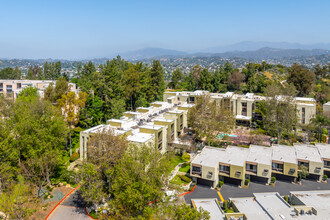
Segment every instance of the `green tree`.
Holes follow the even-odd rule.
[[[225,84],[226,80],[225,75],[223,69],[221,70],[223,71],[220,71],[217,69],[214,74],[213,77],[213,81],[214,91],[217,92],[226,92],[227,90],[227,85]]]
[[[183,78],[183,74],[181,70],[182,69],[177,68],[173,73],[171,77],[170,87],[174,89],[180,89],[182,85],[181,85]]]
[[[293,64],[290,69],[287,81],[295,86],[298,91],[298,96],[307,96],[310,92],[315,81],[315,73],[310,70],[302,67],[301,65],[297,64]]]
[[[69,129],[69,137],[70,153],[70,157],[72,154],[72,147],[71,134],[71,130],[79,121],[79,110],[85,106],[87,94],[84,92],[79,92],[78,96],[73,92],[69,92],[65,95],[62,95],[62,98],[57,100],[58,106],[60,110],[65,118],[66,122],[68,123]]]
[[[29,207],[28,203],[31,199],[32,194],[30,190],[29,185],[27,185],[22,177],[23,176],[18,176],[18,183],[16,184],[12,184],[10,188],[5,192],[1,193],[0,200],[0,210],[6,215],[6,219],[16,219],[20,220],[27,219],[32,213],[33,215],[33,210]]]
[[[216,137],[219,132],[229,132],[235,125],[235,119],[230,110],[223,102],[219,103],[210,100],[210,96],[202,96],[198,98],[194,107],[189,111],[188,118],[190,125],[195,132],[197,138],[201,140],[202,139],[210,140]]]
[[[200,74],[200,76],[198,80],[198,89],[205,90],[212,92],[214,89],[212,82],[213,78],[212,74],[206,69],[203,69]]]
[[[272,84],[266,87],[265,93],[266,97],[264,108],[265,108],[264,123],[265,130],[272,136],[277,136],[277,140],[280,145],[282,136],[285,131],[290,134],[297,124],[297,118],[296,109],[293,98],[294,99],[296,92],[294,86],[288,85],[285,87],[279,84]]]
[[[154,147],[138,147],[134,145],[128,148],[122,158],[114,168],[114,178],[112,182],[112,192],[114,196],[112,203],[112,205],[115,209],[115,215],[120,218],[131,217],[136,217],[144,213],[149,206],[149,202],[161,199],[164,195],[162,188],[167,184],[167,177],[170,171],[168,159],[166,156],[161,155],[159,151]]]
[[[164,71],[162,67],[162,66],[158,60],[154,60],[150,71],[151,77],[151,82],[150,80],[151,86],[151,92],[153,92],[153,97],[152,101],[161,100],[162,100],[164,91],[165,90]]]

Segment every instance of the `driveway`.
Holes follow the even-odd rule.
[[[293,184],[290,182],[281,181],[277,181],[275,187],[269,186],[262,184],[251,182],[250,181],[250,185],[248,189],[239,188],[236,186],[232,185],[224,184],[220,192],[225,200],[228,200],[228,198],[247,197],[252,197],[253,193],[272,192],[277,192],[281,195],[289,195],[290,190],[291,191],[301,191],[324,190],[330,190],[330,183],[319,183],[315,181],[309,180],[302,180],[302,185]]]
[[[209,198],[217,198],[220,202],[220,199],[217,191],[212,189],[209,187],[200,185],[196,185],[196,186],[193,192],[185,195],[184,198],[187,204],[191,204],[191,199]]]
[[[78,189],[76,191],[66,198],[54,211],[50,216],[48,219],[51,220],[90,220],[90,219],[86,214],[84,209],[85,207],[85,203],[81,197],[81,193]]]
[[[224,183],[220,192],[224,199],[227,200],[230,198],[249,197],[253,197],[253,193],[272,192],[277,192],[281,195],[289,195],[289,191],[301,191],[324,190],[330,190],[330,182],[326,183],[320,183],[310,180],[302,180],[302,185],[293,184],[290,182],[281,181],[277,181],[275,187],[265,185],[253,182],[250,182],[250,185],[248,189],[238,188],[238,186]],[[204,198],[216,198],[220,201],[219,195],[216,190],[214,190],[207,186],[197,185],[195,189],[192,193],[185,195],[184,198],[187,204],[191,204],[191,199]]]

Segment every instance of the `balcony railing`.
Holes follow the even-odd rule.
[[[329,169],[330,169],[330,164],[328,165],[324,165],[324,168]]]
[[[282,172],[283,172],[283,168],[272,168],[273,171]]]
[[[229,174],[231,172],[228,170],[219,170],[220,174],[221,173]]]
[[[247,172],[257,173],[257,169],[246,169]]]
[[[201,176],[201,171],[192,171],[193,176],[194,175],[198,175]]]

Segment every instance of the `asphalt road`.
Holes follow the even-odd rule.
[[[289,191],[301,191],[324,190],[330,190],[330,181],[327,183],[319,183],[315,181],[309,180],[302,180],[302,185],[293,184],[289,182],[281,181],[277,181],[275,187],[257,183],[251,182],[249,188],[247,189],[240,188],[236,185],[224,184],[220,192],[224,199],[227,200],[230,198],[247,197],[253,197],[253,193],[272,192],[277,192],[281,195],[289,195]],[[207,186],[197,185],[193,192],[184,196],[186,203],[191,204],[191,199],[204,198],[216,198],[220,201],[219,195],[216,190],[214,190]]]
[[[48,219],[51,220],[91,220],[86,214],[84,210],[85,206],[85,202],[82,200],[79,189],[78,191],[77,189],[76,191],[66,198],[54,211],[50,216]]]

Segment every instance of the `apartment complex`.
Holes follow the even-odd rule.
[[[103,125],[99,125],[84,131],[80,132],[80,159],[84,159],[87,158],[88,144],[88,140],[96,133],[111,131],[113,135],[125,135],[128,141],[133,144],[140,146],[154,146],[158,148],[161,153],[167,152],[169,144],[175,143],[176,144],[180,143],[179,137],[187,126],[187,111],[194,105],[188,105],[184,102],[181,106],[180,103],[157,102],[152,102],[150,107],[140,107],[135,110],[137,111],[130,111],[124,112],[122,117],[119,119],[111,119],[107,121],[107,124]]]
[[[225,148],[204,147],[201,153],[196,156],[191,163],[190,175],[195,182],[213,187],[217,185],[220,180],[225,182],[242,185],[246,179],[257,182],[261,182],[266,184],[270,183],[272,175],[279,179],[293,181],[298,177],[298,173],[301,172],[302,165],[306,167],[309,174],[308,178],[317,180],[321,180],[323,174],[329,174],[330,170],[330,145],[324,144],[308,145],[300,144],[295,146],[275,145],[271,147],[252,145],[248,148],[229,146]]]
[[[20,92],[26,87],[30,86],[38,89],[38,94],[42,97],[44,97],[44,92],[47,87],[48,87],[52,82],[54,86],[56,85],[56,81],[48,80],[0,80],[0,94],[2,94],[6,97],[15,100]],[[78,93],[78,89],[75,83],[69,83],[69,90]]]
[[[258,104],[256,103],[266,100],[267,97],[256,95],[252,93],[240,94],[235,94],[234,92],[218,93],[212,93],[205,91],[198,90],[193,92],[184,91],[180,92],[164,92],[164,100],[170,103],[185,102],[189,103],[194,104],[196,100],[200,96],[205,95],[209,95],[211,100],[216,101],[218,107],[222,101],[231,111],[235,116],[237,125],[250,125],[253,119],[261,119],[261,115],[256,111]],[[313,118],[316,113],[316,102],[313,98],[295,97],[293,100],[296,106],[297,110],[298,121],[302,124],[309,124],[311,119]]]

